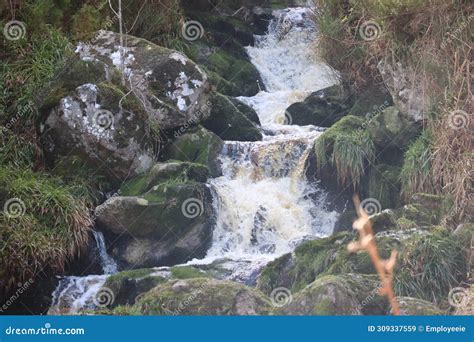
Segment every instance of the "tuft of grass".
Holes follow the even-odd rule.
[[[399,259],[394,275],[394,284],[396,295],[406,296],[424,299],[438,304],[446,300],[450,289],[457,286],[464,280],[468,266],[468,245],[471,241],[463,241],[456,236],[443,228],[439,228],[432,233],[419,235],[404,241],[403,247],[400,254]]]
[[[68,185],[61,180],[28,170],[2,166],[0,170],[0,198],[4,207],[8,200],[14,198],[21,203],[22,208],[19,217],[8,215],[9,211],[4,209],[0,214],[0,260],[1,270],[8,280],[7,289],[18,282],[35,277],[44,270],[59,272],[63,272],[67,262],[77,255],[87,246],[89,239],[88,234],[91,229],[93,221],[89,213],[90,199],[74,195],[79,191],[76,187]]]
[[[362,118],[349,115],[343,118],[328,129],[316,140],[315,147],[318,169],[321,169],[327,165],[334,166],[336,170],[338,181],[341,185],[345,186],[352,184],[354,189],[359,186],[364,175],[367,164],[373,161],[375,157],[375,146],[367,131],[361,129],[363,122]]]
[[[432,147],[431,142],[432,140],[430,131],[426,130],[410,146],[405,153],[403,166],[400,173],[399,178],[402,185],[402,196],[406,199],[410,198],[413,194],[425,191],[429,192],[433,192],[434,188],[432,170]]]

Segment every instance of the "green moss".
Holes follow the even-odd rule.
[[[382,208],[395,208],[399,205],[400,187],[399,176],[400,172],[400,168],[384,164],[373,165],[370,171],[368,186],[368,197],[376,199],[380,202]]]
[[[172,277],[178,279],[204,278],[209,277],[209,275],[205,272],[203,272],[191,266],[178,266],[176,267],[172,267],[171,270]]]

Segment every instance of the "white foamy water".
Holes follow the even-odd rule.
[[[232,272],[229,278],[245,282],[254,276],[256,269],[260,269],[269,261],[292,250],[304,240],[330,235],[338,214],[324,210],[325,195],[317,186],[308,183],[305,176],[305,164],[314,143],[323,130],[316,127],[291,125],[291,117],[285,113],[286,108],[293,103],[303,101],[310,93],[337,83],[337,77],[327,65],[318,61],[315,55],[314,43],[317,37],[313,14],[309,8],[292,8],[274,12],[275,18],[271,23],[268,34],[257,38],[256,46],[246,48],[252,62],[258,69],[267,89],[252,97],[238,98],[255,109],[264,129],[264,139],[260,142],[226,142],[221,157],[223,176],[209,181],[214,193],[214,206],[217,214],[212,245],[205,260],[194,260],[189,264],[201,264],[219,260]]]
[[[104,274],[112,274],[117,272],[118,268],[117,264],[111,256],[107,253],[105,241],[104,237],[102,232],[94,230],[93,233],[98,251],[100,259],[101,266],[103,270]]]

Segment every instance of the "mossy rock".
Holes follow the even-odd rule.
[[[172,277],[176,279],[183,279],[204,278],[211,277],[211,276],[208,272],[204,271],[203,271],[192,266],[175,266],[170,269]]]
[[[450,212],[452,205],[452,201],[446,196],[421,193],[413,194],[409,202],[409,203],[396,211],[398,216],[403,217],[408,220],[415,222],[417,226],[427,226],[440,224],[442,219]]]
[[[114,274],[107,278],[106,282],[104,283],[103,288],[111,289],[114,299],[111,308],[121,305],[131,305],[135,304],[136,298],[143,293],[145,293],[159,284],[167,281],[164,277],[153,275],[154,271],[153,269],[137,269],[135,270],[125,271]]]
[[[203,126],[216,134],[224,140],[241,141],[258,141],[262,140],[262,134],[257,126],[247,118],[247,116],[238,109],[229,98],[219,93],[214,93],[211,99],[212,106],[211,109],[211,115],[207,120],[202,123]]]
[[[288,107],[286,111],[291,117],[293,124],[304,126],[305,125],[313,125],[321,127],[330,127],[348,113],[351,106],[350,98],[345,90],[340,85],[335,85],[315,92],[310,95],[302,102],[295,103]]]
[[[185,132],[184,134],[180,135],[170,144],[166,147],[163,153],[164,159],[170,160],[177,160],[202,164],[209,167],[211,176],[219,176],[221,173],[220,165],[218,159],[224,143],[217,135],[200,126],[198,126]]]
[[[284,287],[294,291],[298,291],[304,288],[320,276],[329,275],[339,275],[347,273],[375,274],[375,270],[370,258],[366,252],[362,251],[355,253],[349,253],[347,249],[347,245],[356,238],[354,234],[349,232],[341,232],[326,238],[305,242],[296,248],[293,255],[287,254],[278,258],[267,265],[262,271],[257,282],[257,287],[267,294],[270,294],[273,289],[280,287]],[[392,249],[400,249],[400,241],[396,238],[388,236],[376,236],[376,240],[381,257],[386,258],[390,256]]]
[[[392,106],[384,109],[382,113],[372,118],[368,124],[367,128],[373,140],[380,149],[384,149],[388,147],[395,147],[399,149],[403,149],[420,133],[420,129],[416,123],[410,121],[403,116],[397,108]]]
[[[396,217],[394,212],[390,209],[386,209],[381,212],[370,216],[369,218],[372,225],[372,230],[376,233],[389,230],[393,230],[398,228]]]
[[[169,162],[157,163],[145,174],[138,176],[131,180],[124,183],[120,189],[119,193],[123,196],[139,196],[149,191],[153,187],[162,184],[192,181],[199,182],[206,182],[209,176],[209,168],[205,165],[196,163],[177,161],[167,161]]]
[[[247,60],[236,58],[229,53],[223,50],[217,50],[209,56],[209,57],[204,63],[207,69],[216,73],[221,77],[229,82],[234,83],[236,87],[241,90],[239,94],[227,94],[225,95],[239,96],[255,96],[260,90],[259,85],[263,84],[258,71],[254,65]]]
[[[235,282],[218,280],[206,278],[196,278],[192,279],[171,281],[167,283],[159,285],[142,296],[135,305],[143,315],[217,315],[221,316],[228,315],[262,315],[270,313],[270,305],[268,299],[259,291]]]
[[[256,287],[264,293],[270,295],[272,291],[276,288],[280,287],[291,288],[292,286],[291,271],[294,266],[294,259],[291,253],[288,253],[274,260],[267,264],[260,274],[257,280],[257,285]]]
[[[446,314],[441,310],[435,305],[427,301],[420,299],[408,297],[397,297],[397,299],[400,309],[402,315],[411,316],[426,316],[441,315]]]
[[[239,111],[246,116],[246,118],[258,126],[260,126],[261,125],[260,120],[257,113],[256,112],[252,107],[248,105],[236,98],[232,97],[228,97],[228,98]]]
[[[328,275],[317,279],[301,291],[296,294],[289,303],[276,311],[278,314],[289,315],[328,315],[332,316],[337,315],[360,315],[361,313],[358,308],[359,304],[355,293],[345,281],[343,277]]]
[[[370,169],[368,186],[367,197],[379,200],[382,209],[393,209],[397,207],[400,201],[400,197],[401,185],[399,179],[400,169],[399,167],[382,164],[377,164]]]

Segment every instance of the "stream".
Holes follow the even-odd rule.
[[[326,65],[318,60],[315,51],[317,29],[311,8],[300,7],[274,11],[274,19],[270,22],[268,33],[263,36],[257,36],[255,46],[246,47],[249,57],[260,73],[266,89],[252,97],[238,98],[255,109],[261,122],[264,135],[263,141],[253,142],[226,141],[220,156],[224,175],[207,181],[213,193],[213,203],[216,214],[216,222],[213,233],[213,241],[204,259],[188,261],[187,265],[217,265],[227,271],[225,278],[253,285],[261,269],[270,261],[292,250],[303,241],[331,235],[338,213],[325,210],[326,199],[324,191],[315,184],[307,181],[305,175],[305,165],[314,143],[323,130],[317,127],[291,125],[292,118],[284,111],[290,104],[301,101],[313,92],[337,83],[337,75]],[[117,266],[111,257],[107,255],[105,242],[101,233],[95,231],[94,235],[104,274],[81,277],[73,276],[63,277],[52,295],[53,299],[49,314],[73,314],[84,308],[94,308],[93,298],[109,275],[117,272]]]

